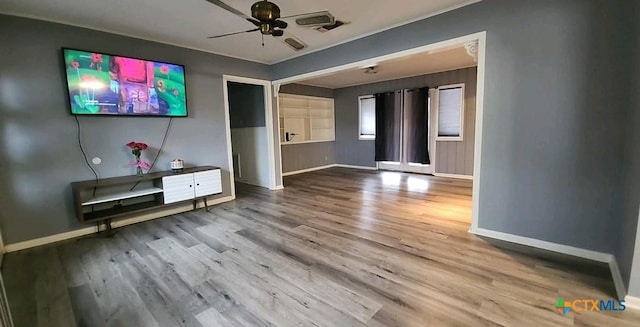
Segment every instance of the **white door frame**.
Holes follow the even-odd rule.
[[[482,136],[485,72],[486,40],[486,30],[476,33],[397,52],[390,54],[362,60],[350,63],[294,76],[273,81],[274,88],[278,90],[280,85],[292,83],[316,77],[327,75],[345,70],[359,68],[374,65],[381,61],[399,58],[475,41],[478,41],[477,66],[477,83],[475,133],[472,201],[472,219],[470,232],[476,233],[478,229],[479,213],[479,191],[481,172]]]
[[[268,164],[270,174],[269,179],[269,189],[276,190],[276,176],[275,153],[273,135],[273,128],[274,124],[273,120],[272,95],[271,82],[267,80],[256,79],[229,75],[223,75],[223,92],[225,111],[225,115],[227,138],[227,146],[229,162],[231,194],[235,199],[235,181],[233,163],[229,106],[228,89],[227,82],[233,82],[263,86],[264,92],[265,118],[265,122],[267,129],[268,156],[269,156]]]

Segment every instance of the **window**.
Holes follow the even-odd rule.
[[[463,139],[464,96],[464,84],[457,84],[455,85],[442,86],[438,88],[437,132],[436,141],[462,141]]]
[[[361,96],[358,98],[359,102],[359,140],[371,140],[375,139],[375,132],[376,126],[375,115],[375,98],[371,95],[366,96]]]

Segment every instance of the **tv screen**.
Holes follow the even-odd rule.
[[[184,67],[179,65],[100,53],[63,48],[63,52],[70,104],[71,114],[86,115],[125,115],[187,117],[186,92]]]

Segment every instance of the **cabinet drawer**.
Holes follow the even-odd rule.
[[[212,170],[199,172],[194,173],[195,191],[195,196],[198,197],[221,193],[222,192],[221,179],[221,174],[220,170]]]
[[[171,176],[167,176],[162,178],[163,189],[164,199],[164,203],[171,203],[183,201],[195,198],[194,197],[194,183],[193,174],[183,174],[181,175]]]

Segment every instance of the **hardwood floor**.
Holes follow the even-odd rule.
[[[285,190],[272,192],[254,187],[237,185],[238,200],[214,207],[210,212],[191,212],[121,228],[114,238],[85,238],[7,255],[2,269],[16,326],[449,326],[639,326],[640,313],[632,310],[621,312],[570,312],[565,316],[554,307],[559,296],[567,299],[610,299],[614,293],[614,287],[606,267],[555,256],[504,249],[468,233],[471,201],[471,182],[407,174],[334,168],[285,178]]]

